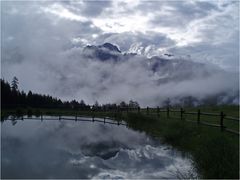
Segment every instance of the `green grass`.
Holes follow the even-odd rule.
[[[211,107],[205,106],[194,108],[186,108],[185,111],[188,112],[197,112],[199,108],[201,110],[201,114],[203,112],[220,114],[221,110],[226,116],[230,116],[239,119],[239,106],[228,106],[224,105],[226,106],[215,106]],[[200,122],[207,122],[205,123],[220,125],[220,116],[215,116],[201,115],[200,118]],[[224,118],[224,122],[223,120],[224,127],[238,132],[239,130],[239,121],[235,121],[227,119]],[[197,121],[197,115],[188,114],[184,114],[184,116],[183,116],[185,120],[190,120],[198,122]],[[171,115],[180,117],[180,113],[174,112],[176,113],[172,113],[171,111]]]
[[[227,117],[230,116],[239,119],[239,106],[231,105],[224,105],[220,106],[203,106],[187,108],[184,108],[185,112],[198,112],[198,109],[200,109],[201,113],[205,112],[206,113],[215,113],[219,115],[220,115],[221,110]],[[220,116],[211,116],[203,115],[201,114],[200,118],[200,122],[218,125],[220,125]],[[224,118],[224,119],[223,123],[225,128],[233,130],[237,132],[239,131],[239,121],[235,121],[227,119]],[[184,114],[183,117],[186,120],[194,121],[197,122],[197,114]],[[170,117],[179,118],[179,120],[181,116],[180,113],[181,112],[170,112]],[[157,109],[149,109],[149,114],[153,114],[157,115]],[[167,117],[167,112],[160,112],[160,117],[165,118]],[[147,114],[146,108],[140,111],[144,114]],[[178,110],[180,111],[180,108],[174,109],[173,107],[174,110]]]
[[[195,163],[195,167],[200,175],[200,178],[222,178],[239,179],[239,142],[238,135],[232,134],[226,132],[222,132],[217,128],[199,125],[196,123],[192,123],[173,118],[165,119],[167,118],[159,118],[142,114],[130,113],[127,118],[127,121],[130,127],[134,129],[142,132],[146,132],[148,135],[160,137],[163,143],[169,144],[181,151],[187,153],[191,154]]]

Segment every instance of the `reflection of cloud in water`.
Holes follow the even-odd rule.
[[[118,126],[106,124],[87,122],[61,121],[20,121],[14,126],[10,123],[12,122],[8,121],[2,124],[2,177],[7,178],[168,178],[189,177],[189,172],[193,172],[191,161],[187,158],[182,157],[180,153],[167,147],[162,145],[157,141],[148,137],[143,133],[137,132],[122,126]]]
[[[125,149],[120,149],[119,153],[114,157],[110,159],[102,162],[109,168],[102,168],[99,174],[98,174],[93,178],[177,178],[181,176],[179,174],[183,175],[188,176],[188,171],[192,170],[192,166],[191,161],[187,159],[183,159],[176,156],[172,156],[171,150],[167,150],[162,147],[154,147],[150,145],[146,145],[140,148],[131,150]]]

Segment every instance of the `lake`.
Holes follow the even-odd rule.
[[[134,178],[138,179],[143,178],[189,178],[195,176],[195,172],[190,158],[167,145],[163,145],[159,139],[150,137],[144,133],[133,130],[124,125],[118,125],[116,121],[106,120],[106,123],[100,122],[104,119],[96,119],[93,123],[90,118],[78,117],[78,121],[70,120],[51,120],[48,118],[55,119],[59,117],[50,117],[44,116],[43,121],[32,118],[25,120],[5,120],[1,125],[1,168],[2,178],[10,178],[14,179],[21,178],[83,178],[117,179]],[[70,119],[75,117],[65,117]]]

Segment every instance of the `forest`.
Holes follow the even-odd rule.
[[[67,109],[84,110],[88,110],[92,108],[96,109],[97,110],[108,110],[115,109],[119,107],[124,108],[128,107],[131,108],[135,108],[139,107],[139,104],[135,101],[131,100],[127,103],[123,101],[121,103],[117,104],[113,103],[114,104],[105,104],[101,105],[96,101],[94,105],[89,105],[84,102],[84,100],[80,100],[80,102],[76,100],[66,101],[62,101],[61,99],[47,95],[40,94],[29,91],[27,93],[23,91],[20,91],[18,87],[19,83],[18,78],[14,77],[10,84],[9,82],[8,82],[3,79],[1,79],[1,108],[4,109],[26,108],[48,108]]]

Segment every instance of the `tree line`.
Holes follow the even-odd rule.
[[[28,93],[19,90],[18,87],[19,82],[17,77],[14,77],[11,83],[11,84],[5,80],[1,79],[1,107],[2,109],[11,108],[51,108],[68,109],[89,110],[92,108],[98,110],[108,110],[120,108],[135,108],[139,107],[139,104],[135,101],[131,100],[127,103],[123,101],[119,104],[114,104],[116,103],[110,104],[105,104],[101,105],[96,101],[94,105],[89,105],[84,102],[82,99],[79,103],[77,100],[67,101],[62,101],[61,99],[53,97],[49,95],[45,95],[36,93],[31,92],[33,91],[28,91]]]

